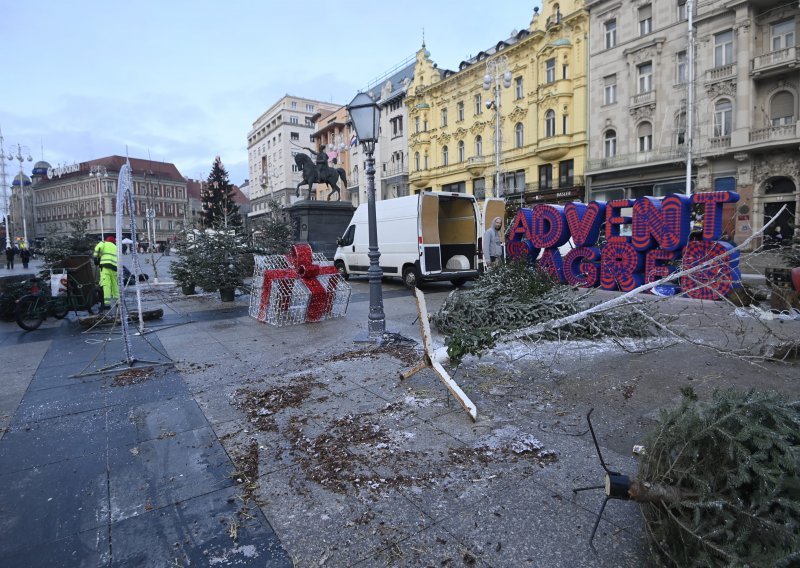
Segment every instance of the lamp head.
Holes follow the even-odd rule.
[[[360,92],[354,98],[347,106],[347,111],[358,139],[362,143],[370,143],[374,144],[377,140],[379,132],[379,105],[368,93]]]
[[[494,100],[487,100],[485,103],[486,108],[489,109],[493,108],[495,104]]]

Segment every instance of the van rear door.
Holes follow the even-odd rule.
[[[434,274],[442,272],[441,249],[439,230],[439,197],[429,193],[421,193],[419,201],[419,212],[418,219],[419,225],[420,265],[422,275]]]

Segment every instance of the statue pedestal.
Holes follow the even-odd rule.
[[[322,253],[327,258],[332,260],[337,248],[336,241],[345,231],[351,219],[355,209],[350,202],[311,200],[299,200],[286,209],[290,216],[294,230],[293,239],[296,243],[308,243],[312,248],[314,252]]]

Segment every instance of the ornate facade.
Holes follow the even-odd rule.
[[[726,231],[734,232],[737,243],[747,239],[787,204],[785,216],[768,233],[780,227],[785,238],[797,220],[800,198],[800,130],[797,122],[800,79],[800,54],[796,45],[799,5],[771,0],[698,2],[695,12],[694,118],[690,134],[687,128],[687,106],[689,78],[688,51],[688,17],[685,0],[620,2],[612,0],[591,0],[586,3],[590,13],[591,108],[589,158],[587,166],[587,199],[635,198],[646,195],[661,196],[686,190],[686,139],[691,133],[693,150],[692,191],[735,190],[742,196],[739,203],[726,209]]]
[[[530,26],[461,63],[457,71],[439,69],[424,47],[417,54],[416,66],[406,101],[409,112],[409,141],[410,181],[413,189],[473,193],[476,197],[495,196],[527,202],[563,202],[583,197],[583,170],[586,158],[587,134],[587,52],[588,15],[581,1],[562,1],[544,0],[542,15],[536,7]],[[499,85],[499,101],[494,101],[494,85]],[[485,78],[489,80],[489,90],[484,89]]]

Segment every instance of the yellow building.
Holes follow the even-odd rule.
[[[457,71],[439,69],[424,46],[417,54],[413,81],[408,89],[410,182],[416,191],[427,190],[472,193],[478,198],[503,196],[511,201],[524,199],[526,203],[571,201],[584,198],[583,172],[587,143],[587,49],[588,15],[581,0],[544,0],[542,15],[536,7],[530,26],[461,63]],[[500,152],[495,151],[499,139]]]

